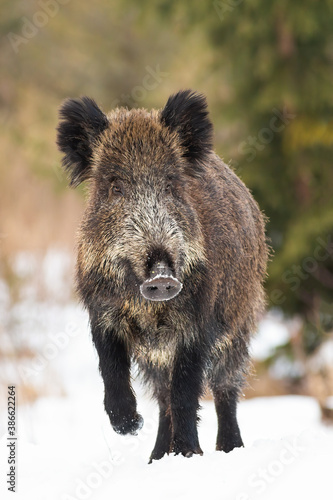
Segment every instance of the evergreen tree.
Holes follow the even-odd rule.
[[[224,128],[229,122],[237,132],[230,137],[228,146],[220,142],[218,149],[232,155],[235,170],[249,187],[269,219],[268,233],[274,253],[269,267],[267,285],[270,305],[280,307],[288,314],[297,314],[304,318],[303,342],[306,352],[311,352],[320,342],[324,332],[333,329],[333,171],[332,167],[333,149],[333,0],[314,2],[310,0],[291,2],[284,0],[251,0],[215,0],[211,3],[193,2],[178,3],[171,0],[157,4],[157,9],[169,28],[181,20],[184,34],[199,29],[205,31],[214,54],[212,69],[215,73],[217,90],[219,85],[228,87],[227,99],[213,103],[215,117],[219,114],[224,116]]]

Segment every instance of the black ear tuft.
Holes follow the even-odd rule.
[[[178,133],[185,151],[184,155],[190,161],[203,160],[206,154],[212,150],[213,144],[213,127],[211,122],[208,117],[207,103],[205,96],[190,90],[183,90],[174,95],[170,96],[164,108],[161,112],[161,123],[168,127],[169,129]]]
[[[83,97],[79,99],[67,99],[63,104],[60,110],[60,122],[57,131],[57,144],[60,151],[64,153],[63,161],[63,165],[70,178],[70,185],[76,187],[83,181],[90,177],[91,168],[91,161],[94,145],[99,136],[108,126],[108,119],[93,100],[88,97]]]

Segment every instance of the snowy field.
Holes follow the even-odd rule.
[[[11,323],[11,337],[8,333],[2,336],[5,350],[9,353],[16,348],[15,339],[37,349],[38,355],[16,363],[10,355],[1,370],[7,385],[31,385],[37,388],[49,387],[52,396],[39,398],[32,404],[27,404],[19,391],[17,397],[21,403],[17,410],[17,472],[16,494],[7,491],[6,476],[8,469],[7,427],[6,408],[2,400],[0,422],[0,499],[15,498],[19,500],[105,500],[113,498],[136,499],[199,499],[207,495],[210,499],[239,500],[263,499],[267,500],[332,498],[333,430],[321,424],[319,409],[314,399],[296,396],[251,399],[240,403],[238,414],[245,448],[235,450],[228,454],[213,451],[217,428],[214,406],[210,400],[202,403],[199,436],[204,455],[187,459],[181,456],[168,456],[148,466],[149,455],[154,445],[157,429],[157,408],[137,379],[133,381],[138,398],[138,408],[146,423],[137,436],[123,437],[113,432],[103,409],[103,387],[98,371],[97,356],[91,343],[87,318],[78,305],[72,304],[63,292],[59,272],[57,282],[52,275],[47,279],[54,283],[54,294],[60,295],[48,301],[39,299],[32,288],[26,290],[9,311],[4,285],[0,286],[1,313],[7,313],[7,321]],[[286,334],[269,320],[262,325],[253,350],[260,355],[274,344],[273,338],[282,337]]]

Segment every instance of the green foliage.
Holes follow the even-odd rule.
[[[256,2],[242,2],[223,18],[212,23],[210,34],[213,43],[220,55],[227,51],[229,55],[227,66],[228,77],[234,86],[233,99],[230,103],[246,130],[246,147],[238,147],[238,167],[243,178],[270,219],[268,233],[276,253],[269,268],[268,290],[271,304],[282,307],[289,314],[301,314],[306,321],[304,332],[304,349],[309,353],[319,344],[325,331],[331,330],[333,313],[333,246],[331,241],[333,234],[333,173],[332,169],[333,121],[333,97],[331,84],[333,77],[333,2],[329,0],[322,2],[305,1],[289,2],[256,0]],[[249,148],[250,138],[256,137],[254,145]],[[274,120],[274,116],[281,116],[282,110],[284,117]]]
[[[316,258],[319,238],[326,241],[333,232],[333,200],[332,143],[333,97],[330,83],[333,76],[333,34],[331,29],[333,18],[333,2],[328,0],[320,3],[311,1],[289,3],[278,1],[268,2],[258,0],[254,2],[241,2],[230,12],[212,23],[210,36],[219,54],[228,51],[229,57],[227,72],[234,85],[234,98],[231,104],[244,125],[245,121],[248,134],[245,147],[238,148],[238,167],[244,180],[252,189],[258,201],[270,219],[268,230],[275,252],[275,256],[269,268],[268,290],[283,289],[285,300],[279,304],[289,312],[303,314],[308,318],[320,311],[321,299],[332,302],[333,296],[332,263],[333,247],[328,245],[324,258]],[[299,278],[292,275],[294,266],[303,268]],[[256,142],[252,146],[251,137],[256,137]]]

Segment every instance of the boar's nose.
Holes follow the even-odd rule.
[[[151,270],[150,278],[145,281],[140,287],[140,291],[144,298],[154,301],[163,301],[171,299],[178,295],[182,288],[182,283],[174,277],[170,267],[163,261],[154,265]]]

